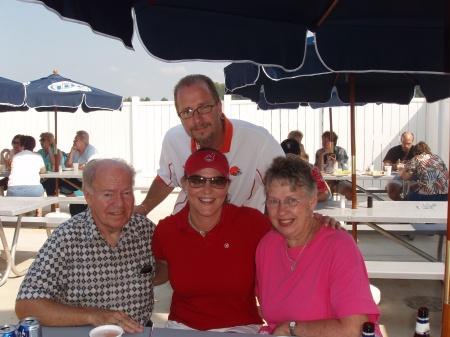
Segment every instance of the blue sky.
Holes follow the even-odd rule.
[[[224,82],[223,68],[228,63],[198,62],[184,62],[170,63],[159,61],[148,54],[143,48],[138,38],[134,36],[133,43],[135,51],[127,50],[120,41],[94,34],[88,26],[61,20],[58,16],[41,5],[12,0],[0,0],[0,76],[18,81],[25,82],[50,75],[55,68],[60,75],[94,87],[127,97],[132,96],[150,97],[151,100],[160,100],[163,96],[172,101],[172,88],[180,78],[190,73],[201,73],[211,77],[215,82]]]

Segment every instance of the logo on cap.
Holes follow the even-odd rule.
[[[215,155],[215,153],[209,153],[211,154],[207,154],[204,159],[208,162],[210,162],[214,161]]]

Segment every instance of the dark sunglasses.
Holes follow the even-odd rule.
[[[188,180],[190,187],[194,188],[198,188],[203,187],[206,183],[208,181],[210,182],[211,186],[217,189],[221,189],[225,188],[229,181],[230,180],[225,177],[221,176],[217,177],[208,178],[200,176],[197,176],[193,175],[195,176],[185,177]]]

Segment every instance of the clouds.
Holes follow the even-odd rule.
[[[162,66],[159,68],[161,73],[165,75],[173,75],[182,76],[187,75],[188,71],[187,71],[186,67],[178,65],[176,66],[169,65],[167,66]]]

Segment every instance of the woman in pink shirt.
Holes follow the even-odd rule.
[[[380,312],[372,297],[367,273],[362,255],[352,237],[346,232],[332,230],[324,226],[313,217],[313,212],[317,202],[317,188],[309,165],[298,158],[290,157],[278,157],[265,174],[266,204],[269,217],[275,229],[267,233],[259,243],[256,255],[256,291],[261,308],[262,315],[268,326],[261,327],[260,334],[310,337],[361,336],[363,322],[370,321],[376,324],[376,336],[382,336],[377,322]]]

